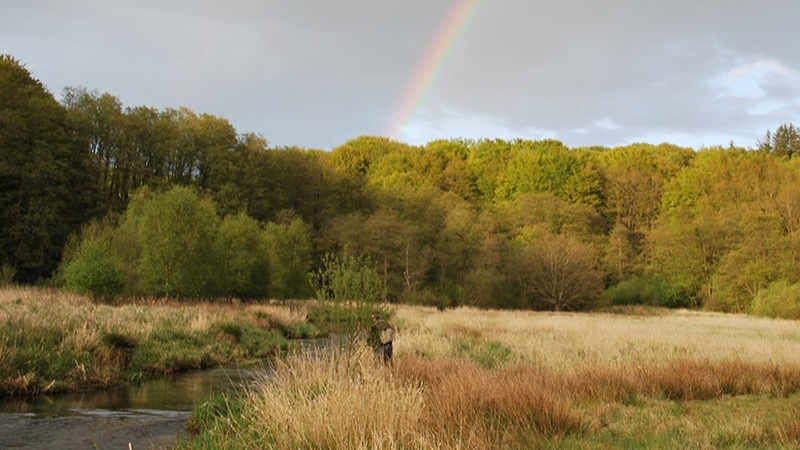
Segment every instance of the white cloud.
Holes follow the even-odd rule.
[[[433,140],[439,139],[462,138],[479,140],[483,138],[492,139],[505,139],[509,140],[517,138],[538,140],[537,139],[555,138],[555,133],[549,130],[532,127],[525,128],[521,130],[513,130],[505,123],[505,119],[488,115],[462,112],[449,107],[440,107],[436,111],[426,110],[417,113],[410,122],[401,128],[398,140],[414,145],[422,145]]]

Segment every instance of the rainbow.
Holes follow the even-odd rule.
[[[440,28],[435,38],[422,59],[396,110],[389,127],[388,136],[394,139],[398,139],[404,127],[422,103],[453,48],[470,21],[482,0],[456,0],[455,4]]]

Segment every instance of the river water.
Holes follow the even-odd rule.
[[[180,441],[190,439],[185,427],[191,412],[202,399],[214,393],[241,391],[251,380],[270,375],[264,361],[243,367],[218,368],[180,374],[173,377],[143,382],[139,385],[99,392],[62,394],[54,396],[41,396],[34,399],[0,399],[0,449],[155,449],[172,448]]]

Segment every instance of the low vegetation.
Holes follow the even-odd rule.
[[[237,361],[274,355],[287,350],[290,339],[316,337],[321,331],[305,321],[306,312],[285,306],[193,303],[181,303],[151,299],[115,306],[96,303],[86,297],[56,291],[36,289],[0,288],[0,395],[27,395],[74,390],[94,389],[139,381],[146,378]]]
[[[473,449],[498,448],[783,448],[800,446],[800,409],[800,330],[794,322],[743,316],[638,308],[616,308],[610,313],[579,314],[488,311],[464,308],[441,312],[434,309],[403,306],[396,309],[393,321],[401,328],[393,367],[384,366],[364,345],[319,354],[294,354],[276,361],[274,376],[262,380],[241,397],[212,397],[199,406],[190,423],[197,436],[185,448],[446,448]]]

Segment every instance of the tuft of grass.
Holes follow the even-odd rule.
[[[227,340],[235,344],[240,342],[242,335],[242,330],[241,326],[237,323],[228,322],[218,323],[217,328],[216,338],[220,340]]]

